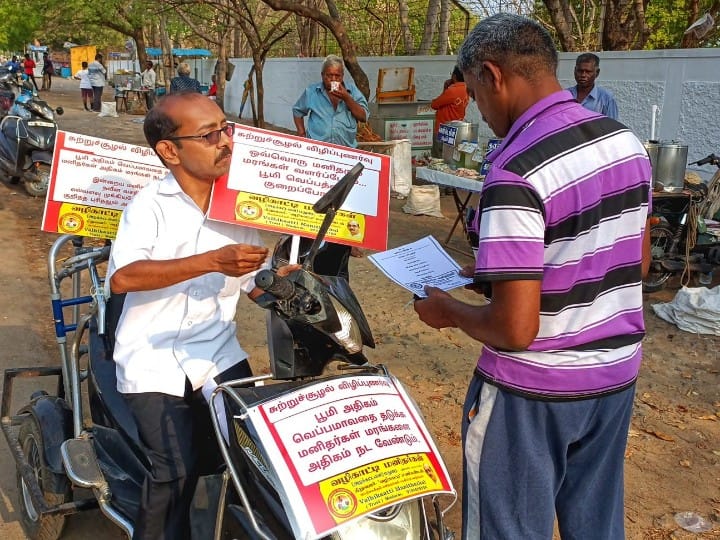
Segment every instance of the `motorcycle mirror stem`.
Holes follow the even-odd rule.
[[[303,269],[308,270],[312,270],[314,259],[322,243],[327,232],[335,217],[337,212],[345,201],[351,190],[364,168],[363,164],[359,162],[347,173],[313,205],[313,210],[317,213],[321,213],[325,214],[323,221],[303,264]]]

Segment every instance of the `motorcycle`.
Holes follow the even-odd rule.
[[[39,99],[33,92],[29,83],[26,79],[22,84],[22,91],[16,98],[13,105],[0,122],[0,172],[8,177],[13,184],[23,180],[25,190],[32,196],[41,197],[46,195],[50,179],[50,170],[57,127],[55,115],[62,115],[64,111],[61,106],[54,110],[43,100]]]
[[[201,477],[191,515],[192,538],[308,539],[345,540],[363,539],[450,540],[455,536],[444,524],[444,516],[457,499],[446,469],[413,401],[385,366],[369,364],[362,346],[375,346],[369,326],[355,295],[344,278],[314,274],[315,257],[322,254],[324,236],[363,167],[359,163],[312,207],[325,216],[317,237],[302,249],[301,269],[282,279],[272,269],[258,272],[255,283],[265,292],[255,301],[268,312],[268,340],[271,374],[220,383],[209,399],[211,420],[222,458],[221,468],[209,470]],[[6,369],[1,406],[2,428],[16,462],[22,524],[30,540],[60,538],[67,514],[97,507],[131,538],[143,480],[150,469],[149,459],[143,452],[132,415],[117,390],[112,350],[121,296],[106,298],[99,266],[109,257],[110,245],[85,246],[83,238],[64,234],[53,244],[49,257],[51,295],[61,367]],[[50,375],[58,378],[57,396],[37,390],[15,416],[9,413],[15,379]],[[298,249],[297,241],[282,239],[273,252],[273,268],[284,265]],[[83,382],[88,396],[91,422],[86,426],[83,417]],[[78,487],[92,491],[93,497],[77,499]],[[328,373],[329,364],[337,362],[338,373]],[[450,503],[442,509],[440,499],[449,496]],[[83,305],[92,307],[87,314],[79,315]],[[81,276],[89,276],[89,284],[82,285]],[[64,312],[72,311],[68,324]],[[72,297],[62,297],[69,288]]]
[[[713,271],[720,268],[720,231],[717,226],[709,228],[706,223],[714,224],[713,220],[720,205],[720,158],[712,154],[689,165],[715,165],[718,170],[708,184],[693,184],[685,182],[683,191],[675,193],[653,192],[653,212],[650,218],[651,250],[651,262],[648,274],[643,280],[643,291],[647,293],[655,292],[665,287],[672,276],[680,274],[683,285],[688,284],[694,273],[700,285],[711,285]]]

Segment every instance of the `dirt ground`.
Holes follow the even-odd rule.
[[[626,455],[626,530],[629,539],[720,538],[720,338],[688,334],[657,318],[650,305],[672,299],[678,284],[646,297],[646,323],[645,356],[638,384],[635,408]],[[378,346],[368,354],[375,363],[384,363],[404,383],[419,405],[443,455],[457,489],[461,487],[460,409],[480,345],[456,330],[432,330],[420,323],[408,303],[409,294],[383,277],[366,258],[351,260],[352,284],[373,329]],[[27,196],[21,186],[9,186],[4,178],[0,190],[0,241],[7,247],[0,269],[0,292],[3,306],[0,323],[0,368],[34,365],[58,365],[47,279],[46,256],[56,235],[39,231],[44,201]],[[53,106],[62,105],[67,113],[59,121],[61,129],[142,145],[141,116],[122,115],[118,118],[98,118],[96,114],[83,111],[76,82],[56,79],[52,91],[41,94]],[[446,219],[404,214],[402,200],[391,199],[389,248],[432,234],[442,242],[450,229],[454,208],[451,196],[440,197]],[[24,538],[19,521],[14,465],[4,440],[0,442],[0,539],[15,540]],[[239,337],[258,372],[267,368],[264,316],[244,298],[238,312]],[[120,532],[96,511],[69,517],[65,539],[122,538]],[[713,522],[714,530],[698,535],[679,528],[674,519],[676,512],[694,512]],[[16,392],[12,406],[14,411],[26,401],[35,386],[26,382]],[[449,513],[450,526],[459,532],[459,503]],[[449,245],[463,249],[466,243],[459,233],[454,235]],[[478,301],[471,293],[455,290],[455,294],[469,301]],[[461,265],[470,261],[466,256],[452,252]],[[265,241],[271,246],[275,238],[264,233]]]

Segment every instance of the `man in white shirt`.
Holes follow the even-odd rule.
[[[254,287],[254,273],[265,266],[268,253],[255,229],[208,220],[208,209],[215,180],[229,171],[233,128],[215,102],[200,94],[172,94],[158,101],[145,118],[144,130],[147,141],[171,172],[163,180],[150,183],[136,195],[124,210],[109,262],[108,277],[112,294],[127,294],[117,328],[114,355],[119,388],[135,417],[140,437],[152,464],[151,474],[144,481],[139,514],[134,521],[134,539],[189,539],[189,508],[203,461],[199,455],[215,445],[207,404],[202,394],[219,382],[251,375],[246,354],[238,342],[234,318],[241,291],[255,299],[262,291]],[[279,271],[283,276],[299,266],[287,266]]]
[[[146,103],[148,111],[151,109],[155,102],[156,74],[153,68],[153,61],[146,61],[146,69],[141,74],[141,85],[144,90],[146,90],[145,95]]]
[[[102,95],[106,81],[107,73],[106,69],[102,62],[103,58],[103,54],[96,54],[94,61],[88,65],[88,77],[92,87],[93,95],[92,110],[96,112],[101,112]]]

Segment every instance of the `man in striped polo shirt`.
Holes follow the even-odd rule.
[[[463,412],[463,539],[552,539],[555,516],[563,539],[624,539],[623,462],[644,333],[641,280],[649,265],[648,217],[652,174],[645,148],[624,125],[581,107],[556,79],[557,53],[550,36],[539,24],[521,16],[499,13],[480,22],[466,39],[458,55],[458,65],[484,120],[504,142],[488,158],[493,163],[484,183],[476,225],[480,243],[475,267],[463,270],[474,277],[475,287],[492,298],[484,305],[468,305],[435,288],[427,287],[428,298],[414,303],[421,320],[433,328],[456,327],[484,344],[469,388]]]

